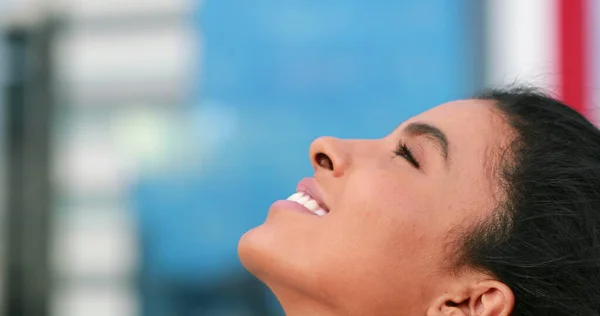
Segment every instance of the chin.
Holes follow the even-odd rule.
[[[239,241],[238,246],[238,255],[241,262],[245,269],[273,290],[282,286],[286,288],[294,288],[299,289],[312,287],[311,283],[317,280],[311,280],[314,273],[310,272],[310,257],[313,261],[315,256],[309,256],[303,251],[305,247],[292,241],[298,239],[291,236],[286,236],[285,231],[278,229],[272,225],[264,224],[250,230],[243,235]]]
[[[246,232],[239,240],[237,249],[239,258],[244,268],[260,280],[265,283],[270,279],[277,270],[282,270],[282,267],[286,265],[284,261],[285,254],[281,253],[282,242],[278,237],[276,233],[272,231],[268,225],[262,224]]]
[[[265,256],[265,246],[264,242],[261,242],[260,231],[261,226],[258,226],[245,233],[239,240],[237,249],[239,258],[244,268],[257,277],[261,269],[261,262]]]

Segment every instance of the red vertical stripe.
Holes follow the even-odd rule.
[[[587,70],[589,66],[587,50],[587,27],[586,0],[558,0],[559,28],[559,48],[560,80],[559,84],[560,88],[559,93],[564,102],[568,104],[581,113],[589,117],[590,115],[590,108],[589,99],[586,93],[586,87],[589,87]]]

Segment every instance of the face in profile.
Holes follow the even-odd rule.
[[[315,171],[313,177],[301,180],[296,191],[290,191],[290,199],[275,202],[271,207],[264,223],[246,233],[240,241],[238,250],[243,265],[269,287],[279,299],[287,315],[509,315],[514,299],[509,288],[486,273],[468,269],[458,271],[451,266],[458,250],[456,240],[468,228],[491,215],[502,195],[495,171],[500,155],[512,139],[510,129],[495,109],[491,100],[462,100],[441,105],[404,122],[384,138],[373,140],[347,140],[325,137],[315,140],[310,147],[310,159]]]

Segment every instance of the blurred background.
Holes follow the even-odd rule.
[[[326,0],[44,0],[0,0],[0,211],[0,316],[205,316],[283,315],[274,298],[262,285],[243,270],[236,256],[237,239],[248,229],[262,222],[271,203],[294,192],[296,181],[312,172],[307,156],[308,145],[315,136],[381,137],[407,118],[443,102],[466,97],[483,88],[518,82],[532,83],[550,90],[595,121],[594,100],[598,98],[600,12],[600,2],[589,0]]]

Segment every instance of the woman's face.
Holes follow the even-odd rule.
[[[265,223],[244,234],[239,245],[239,255],[244,266],[270,287],[287,309],[303,303],[322,306],[323,310],[341,314],[423,314],[435,298],[461,279],[447,267],[457,249],[452,240],[476,221],[490,215],[500,196],[494,172],[502,150],[511,141],[511,132],[490,101],[464,100],[445,104],[405,121],[385,138],[373,140],[344,140],[326,137],[317,139],[310,147],[310,158],[315,169],[314,180],[305,181],[316,200],[320,200],[329,213],[321,217],[298,208],[295,202],[276,202],[270,209]]]

